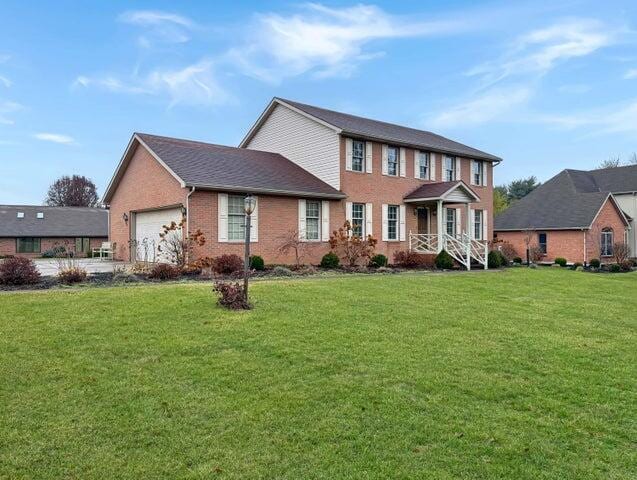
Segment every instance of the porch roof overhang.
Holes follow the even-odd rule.
[[[403,199],[405,203],[419,203],[436,201],[440,200],[444,202],[453,203],[468,203],[479,202],[480,198],[470,187],[461,181],[441,182],[437,182],[424,184],[405,196]]]

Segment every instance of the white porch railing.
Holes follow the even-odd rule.
[[[487,242],[473,239],[464,232],[459,236],[454,236],[444,233],[442,235],[434,234],[416,234],[409,232],[409,247],[410,251],[426,254],[437,254],[443,249],[468,270],[470,270],[472,261],[476,262],[484,266],[484,270],[488,268],[488,246]]]
[[[414,251],[419,253],[434,254],[438,252],[438,234],[412,234],[410,231],[409,238],[409,247],[410,251]]]

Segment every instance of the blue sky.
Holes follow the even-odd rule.
[[[102,194],[134,130],[236,146],[273,95],[433,131],[505,158],[496,171],[496,184],[532,174],[545,180],[564,168],[592,168],[611,156],[627,157],[637,149],[637,1],[492,2],[372,2],[368,3],[220,2],[32,2],[5,0],[2,5],[0,36],[0,203],[41,203],[50,183],[60,175],[77,173],[92,177]]]

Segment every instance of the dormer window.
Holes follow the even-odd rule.
[[[44,217],[44,213],[42,212],[37,212],[36,217],[39,219],[43,219]]]
[[[24,218],[24,212],[17,212],[17,218],[21,219]]]

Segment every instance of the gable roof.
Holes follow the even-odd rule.
[[[108,211],[100,208],[66,207],[32,206],[24,205],[0,205],[0,237],[108,237]],[[23,218],[18,218],[18,212],[25,214]],[[43,218],[37,218],[37,213],[43,213]]]
[[[480,201],[480,197],[469,187],[462,181],[452,181],[448,182],[441,182],[427,183],[420,186],[404,197],[405,202],[424,201],[444,199],[450,194],[456,190],[461,189],[473,201]]]
[[[104,203],[109,202],[137,146],[141,145],[180,182],[182,187],[191,187],[214,190],[328,198],[344,198],[345,195],[281,155],[269,152],[226,146],[140,133],[135,133],[104,196]]]
[[[586,229],[590,227],[601,208],[607,200],[612,201],[626,224],[628,224],[626,217],[617,204],[610,190],[602,190],[598,179],[603,183],[604,187],[612,186],[613,181],[620,179],[617,174],[598,170],[589,172],[576,170],[564,170],[538,187],[495,217],[494,226],[495,231],[538,229]]]
[[[326,109],[278,97],[274,97],[270,104],[245,137],[240,145],[244,148],[277,104],[281,104],[332,128],[340,134],[362,137],[367,139],[380,141],[467,157],[497,162],[502,162],[501,158],[427,131],[407,127]]]

